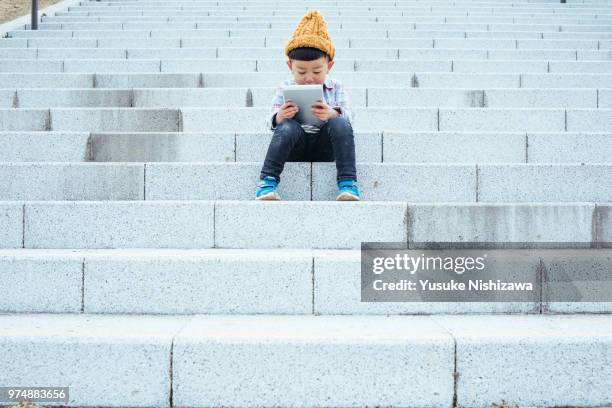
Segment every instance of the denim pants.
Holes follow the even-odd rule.
[[[337,176],[337,181],[344,180],[356,180],[355,146],[352,126],[348,120],[340,117],[336,117],[329,120],[321,126],[319,133],[315,134],[307,133],[294,118],[284,119],[276,128],[267,151],[266,157],[259,177],[272,176],[280,183],[280,175],[284,168],[285,162],[336,162]]]

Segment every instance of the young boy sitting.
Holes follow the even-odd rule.
[[[313,161],[328,162],[336,161],[338,192],[337,200],[352,201],[359,200],[360,194],[356,182],[355,150],[352,123],[353,115],[348,105],[348,97],[341,83],[328,77],[327,74],[334,64],[335,49],[329,38],[325,21],[318,11],[309,11],[302,19],[285,48],[285,53],[289,58],[287,64],[292,74],[292,78],[287,79],[277,88],[271,113],[266,119],[267,128],[274,131],[260,175],[256,193],[256,200],[280,200],[277,188],[285,162]],[[294,118],[299,108],[289,100],[285,102],[282,90],[285,85],[322,84],[325,101],[320,101],[311,107],[313,114],[324,123],[319,127],[297,122]]]

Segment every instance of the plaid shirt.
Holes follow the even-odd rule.
[[[341,113],[340,117],[346,118],[352,125],[354,114],[349,107],[349,103],[348,96],[344,87],[341,82],[326,76],[323,86],[323,91],[326,103],[334,108],[339,108]],[[273,118],[285,101],[284,102],[283,90],[284,86],[297,84],[294,78],[292,77],[283,81],[276,89],[276,93],[273,99],[271,112],[266,119],[266,127],[270,130],[275,130],[277,126],[273,126]],[[309,133],[318,133],[320,129],[318,127],[310,125],[301,125],[304,130]]]

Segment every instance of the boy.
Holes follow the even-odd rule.
[[[302,19],[285,48],[285,53],[290,59],[286,62],[294,78],[285,80],[277,89],[271,113],[266,120],[267,128],[274,131],[260,175],[256,193],[256,200],[281,200],[276,189],[286,161],[307,161],[336,162],[338,189],[339,193],[336,199],[343,201],[356,201],[361,198],[356,182],[355,150],[352,123],[353,114],[348,106],[348,98],[341,83],[328,77],[327,74],[334,64],[335,49],[329,38],[325,21],[317,11],[309,11]],[[325,98],[311,107],[313,114],[324,122],[320,127],[299,124],[294,118],[299,108],[289,101],[284,101],[282,90],[284,85],[322,84]]]

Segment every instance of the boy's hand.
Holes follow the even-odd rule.
[[[293,118],[300,108],[291,101],[287,100],[280,108],[276,115],[276,122],[277,124],[281,123],[284,119],[289,118]]]
[[[323,121],[327,121],[332,118],[340,116],[340,114],[328,104],[320,100],[319,100],[314,104],[312,105],[311,110],[314,115],[318,118]]]

